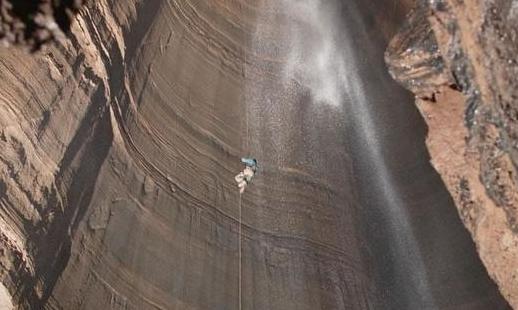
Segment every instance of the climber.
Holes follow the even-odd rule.
[[[257,169],[257,160],[253,158],[241,158],[241,161],[245,166],[244,170],[237,175],[235,177],[236,182],[238,183],[238,187],[240,191],[241,195],[243,193],[246,187],[251,181],[255,174]]]

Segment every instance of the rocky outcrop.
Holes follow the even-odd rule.
[[[0,0],[0,44],[4,47],[14,44],[27,48],[33,51],[37,50],[42,46],[54,40],[64,40],[64,34],[69,33],[71,23],[83,2],[82,0],[44,1],[20,1]]]
[[[397,36],[392,39],[388,48],[388,53],[386,59],[390,73],[393,76],[406,88],[413,92],[418,98],[428,100],[435,101],[435,95],[442,86],[455,85],[451,74],[446,67],[439,48],[438,43],[430,23],[424,22],[427,18],[429,13],[424,3],[417,3],[418,7],[414,9],[400,30]]]
[[[394,77],[418,96],[417,103],[429,127],[427,142],[432,158],[432,163],[441,175],[456,202],[462,220],[471,233],[483,261],[489,273],[513,307],[518,307],[518,232],[517,228],[518,210],[518,181],[516,168],[518,164],[518,104],[517,56],[518,52],[518,8],[515,1],[495,1],[483,0],[461,1],[440,0],[427,2],[421,1],[409,16],[406,26],[393,40],[386,54],[386,61]]]
[[[129,25],[129,21],[135,18],[135,10],[138,3],[122,6],[106,1],[97,1],[81,12],[72,28],[73,38],[34,56],[17,49],[0,49],[0,72],[3,82],[0,91],[0,144],[3,151],[0,155],[0,239],[2,250],[0,257],[2,281],[8,288],[16,304],[23,308],[42,309],[49,299],[53,288],[71,256],[71,244],[80,223],[91,202],[99,172],[108,155],[114,141],[113,114],[110,104],[113,88],[107,72],[121,67],[125,48],[121,43],[123,25]]]

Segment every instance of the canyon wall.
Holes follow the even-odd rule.
[[[401,31],[392,41],[386,53],[386,60],[393,76],[416,95],[418,106],[429,128],[427,142],[434,166],[441,175],[456,203],[459,214],[475,241],[479,254],[489,273],[513,307],[518,307],[518,237],[517,232],[518,182],[516,169],[518,162],[517,148],[518,144],[517,107],[518,91],[516,78],[518,71],[517,57],[518,49],[518,7],[516,1],[494,1],[486,0],[458,1],[443,0],[429,2],[419,0]]]
[[[70,38],[33,55],[14,49],[1,49],[1,131],[0,233],[3,251],[0,258],[2,280],[16,306],[31,309],[238,309],[238,206],[241,201],[232,178],[240,168],[239,157],[247,153],[245,90],[245,65],[254,68],[254,54],[246,59],[257,13],[263,3],[240,1],[105,1],[90,1],[79,13],[72,27]],[[367,308],[375,299],[359,251],[351,215],[355,211],[353,202],[341,208],[344,201],[352,201],[350,186],[332,187],[329,180],[316,178],[302,168],[290,167],[290,159],[280,167],[259,157],[265,165],[255,183],[243,198],[243,307],[269,309]],[[343,157],[343,181],[351,180]],[[269,193],[268,199],[259,199],[258,193]],[[265,55],[255,55],[257,63]]]
[[[408,102],[409,96],[388,79],[381,58],[387,37],[392,36],[410,3],[395,1],[300,1],[299,11],[282,11],[282,1],[221,0],[213,1],[131,0],[89,1],[77,14],[68,40],[61,40],[32,55],[14,48],[0,50],[0,240],[0,297],[22,309],[239,309],[239,235],[241,225],[243,309],[401,309],[433,302],[434,309],[506,309],[481,267],[470,240],[461,227],[446,192],[423,155],[421,119]],[[291,47],[286,44],[294,13],[296,23],[303,24],[308,8],[332,11],[344,33],[350,42],[332,43],[350,52],[350,75],[369,82],[357,96],[379,109],[379,126],[384,127],[386,160],[399,175],[389,187],[403,189],[398,207],[382,195],[383,186],[364,146],[373,142],[355,138],[353,132],[361,136],[362,124],[334,105],[315,105],[311,81],[297,76],[284,85],[285,73],[280,69],[289,59]],[[239,158],[245,155],[257,156],[261,170],[241,199],[232,178],[241,168]],[[407,208],[412,221],[397,219],[397,226],[382,217],[388,208]],[[406,136],[406,124],[395,119],[408,119],[413,131]],[[321,33],[304,27],[316,42]],[[408,180],[408,175],[419,176],[424,181]],[[322,21],[321,25],[336,27],[330,21]]]
[[[1,164],[1,190],[2,278],[16,304],[23,308],[42,309],[49,299],[52,291],[71,256],[71,245],[93,201],[97,180],[113,146],[115,137],[111,99],[120,89],[119,77],[110,74],[122,68],[125,48],[123,34],[136,19],[136,2],[129,5],[120,5],[114,2],[102,1],[91,5],[80,14],[74,24],[71,39],[33,55],[17,49],[4,49],[0,51],[1,74],[4,81],[1,88],[1,141],[2,145]]]

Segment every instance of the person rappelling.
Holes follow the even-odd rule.
[[[242,162],[245,166],[244,170],[240,172],[235,177],[236,182],[237,182],[240,193],[240,194],[244,193],[245,189],[247,186],[251,181],[255,174],[257,170],[257,160],[254,158],[241,158],[241,164]]]

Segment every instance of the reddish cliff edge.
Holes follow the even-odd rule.
[[[512,306],[518,308],[518,181],[516,168],[518,164],[518,68],[518,8],[513,1],[470,0],[466,1],[440,0],[430,2],[418,1],[416,7],[408,17],[406,24],[392,40],[385,57],[391,73],[397,81],[416,94],[417,104],[428,126],[427,144],[432,158],[432,163],[442,177],[454,199],[461,217],[476,243],[479,254],[489,273]]]

